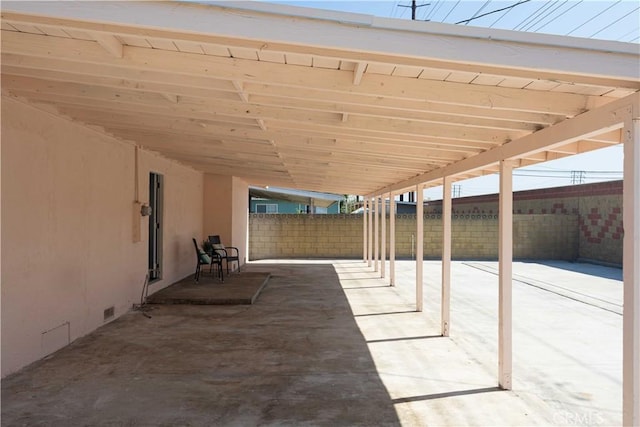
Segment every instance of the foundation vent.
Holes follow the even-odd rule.
[[[105,322],[113,318],[115,313],[114,306],[112,306],[110,307],[105,309],[104,312],[104,320]]]

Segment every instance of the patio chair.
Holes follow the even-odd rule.
[[[221,282],[224,282],[223,272],[222,265],[222,258],[216,253],[208,254],[199,247],[195,238],[193,238],[193,243],[195,248],[197,261],[196,270],[194,276],[195,282],[198,283],[200,278],[201,268],[202,265],[210,265],[210,274],[212,274],[213,267],[215,263],[218,272],[218,276]]]
[[[222,243],[219,235],[215,235],[211,236],[208,236],[208,240],[212,245],[215,253],[219,254],[221,258],[225,260],[228,275],[230,271],[228,263],[236,262],[238,267],[237,271],[240,272],[239,257],[239,250],[235,247],[231,247],[229,246],[225,247]]]

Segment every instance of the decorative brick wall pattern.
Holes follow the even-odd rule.
[[[580,201],[579,232],[579,246],[580,250],[579,257],[593,259],[618,264],[622,264],[623,237],[622,204],[619,196],[603,196],[587,202],[585,199]]]
[[[573,214],[578,216],[578,257],[622,265],[622,243],[623,235],[622,212],[622,180],[598,183],[518,192],[514,193],[514,215],[525,214],[551,214],[560,215]],[[452,212],[459,215],[468,214],[493,215],[497,213],[498,194],[453,199]],[[426,213],[441,213],[441,201],[434,201],[424,208]]]
[[[362,215],[302,215],[250,214],[249,222],[250,232],[249,253],[250,259],[281,258],[358,258],[362,256]],[[514,215],[514,257],[532,259],[575,259],[578,255],[578,217],[574,215]],[[496,259],[498,254],[498,215],[466,214],[452,216],[452,257],[459,259]],[[401,258],[411,258],[415,252],[416,216],[403,214],[396,217],[396,257]],[[426,259],[440,257],[442,244],[442,222],[441,215],[433,213],[424,216],[424,255]],[[389,230],[387,222],[387,243]]]

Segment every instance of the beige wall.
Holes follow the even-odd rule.
[[[330,258],[346,257],[351,258],[362,258],[362,215],[297,215],[275,214],[250,214],[250,259],[307,257]],[[514,215],[514,257],[538,259],[576,259],[578,252],[578,220],[576,215]],[[452,222],[452,257],[459,258],[496,259],[498,254],[498,221],[496,215],[469,215],[469,218],[455,218]],[[400,258],[411,257],[415,252],[413,245],[415,241],[416,215],[401,214],[396,217],[396,256]],[[424,227],[424,258],[437,258],[441,257],[442,231],[441,215],[436,214],[425,214]],[[387,225],[387,237],[390,232]]]
[[[239,251],[241,263],[246,260],[247,252],[248,192],[248,184],[240,178],[228,176],[211,174],[204,174],[203,204],[204,208],[202,241],[210,235],[220,235],[222,241],[225,245],[237,247]]]
[[[208,235],[220,235],[223,242],[230,242],[232,234],[232,201],[233,189],[232,184],[233,178],[229,176],[210,174],[204,174],[203,202],[203,234],[200,240],[204,240]]]
[[[241,263],[245,263],[247,259],[248,225],[249,197],[249,191],[248,184],[240,178],[233,177],[232,212],[232,231],[231,246],[238,247]]]
[[[6,97],[2,97],[2,368],[2,376],[19,369],[97,328],[104,323],[104,309],[114,306],[116,318],[138,302],[147,266],[147,218],[141,218],[142,242],[132,243],[132,203],[134,199],[134,148],[98,132]],[[203,212],[203,177],[201,173],[142,150],[139,156],[140,200],[148,201],[148,176],[150,171],[164,174],[164,204],[163,279],[151,285],[150,292],[156,291],[192,273],[195,266],[191,237],[202,236]]]

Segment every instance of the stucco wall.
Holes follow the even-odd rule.
[[[224,243],[229,245],[232,235],[232,196],[233,192],[232,181],[232,177],[228,176],[212,174],[204,174],[203,202],[204,206],[203,227],[203,234],[200,240],[204,240],[210,235],[219,235]]]
[[[202,241],[210,235],[219,235],[223,244],[227,246],[233,246],[238,248],[241,264],[245,262],[247,257],[247,229],[249,202],[248,184],[240,178],[213,174],[205,174],[204,178],[203,201],[204,209]]]
[[[250,214],[250,259],[307,257],[330,258],[346,257],[357,258],[362,256],[362,238],[363,228],[361,215],[300,215]],[[576,215],[514,215],[514,256],[518,258],[541,259],[576,259],[578,251],[578,220]],[[494,259],[498,254],[498,220],[496,215],[455,215],[452,224],[452,257],[459,258]],[[403,214],[396,217],[396,256],[405,258],[413,256],[415,248],[416,215]],[[424,218],[424,258],[439,258],[441,254],[442,228],[441,216],[437,214],[426,214]],[[389,227],[387,222],[387,243]]]
[[[148,262],[148,218],[141,218],[141,241],[133,244],[134,147],[66,119],[44,112],[18,101],[2,97],[2,377],[54,351],[104,324],[104,310],[113,306],[115,318],[127,311],[139,300]],[[202,234],[203,174],[140,149],[139,155],[140,199],[148,202],[148,172],[164,174],[163,279],[151,285],[150,292],[156,291],[192,273],[194,269],[194,256],[191,238]]]
[[[233,177],[232,184],[233,184],[232,201],[232,231],[231,240],[226,244],[238,248],[241,265],[248,259],[247,250],[248,219],[249,199],[249,186],[245,181],[237,177]]]

